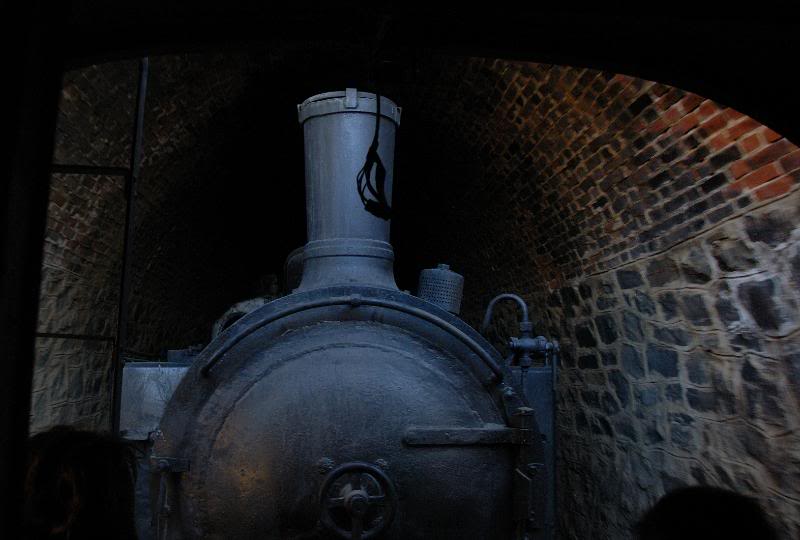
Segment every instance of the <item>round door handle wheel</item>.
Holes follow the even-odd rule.
[[[353,540],[366,540],[375,537],[389,526],[395,514],[397,499],[394,487],[388,476],[377,466],[362,462],[349,462],[336,467],[328,473],[320,489],[320,520],[323,526],[341,538]]]

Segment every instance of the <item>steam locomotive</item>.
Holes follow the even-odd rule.
[[[488,306],[487,324],[496,301],[517,300],[523,312],[519,338],[510,340],[511,357],[505,359],[482,335],[458,317],[463,279],[445,266],[423,271],[417,296],[398,290],[393,277],[393,250],[389,240],[395,135],[402,109],[383,96],[349,89],[313,96],[297,107],[304,131],[308,240],[289,266],[303,267],[299,283],[292,293],[259,306],[235,320],[198,354],[175,355],[165,362],[125,364],[121,424],[122,436],[141,442],[148,456],[139,501],[143,538],[278,539],[551,539],[554,527],[553,392],[557,345],[534,335],[524,302],[514,295],[501,295]]]

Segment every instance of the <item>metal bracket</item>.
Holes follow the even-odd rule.
[[[541,461],[543,456],[536,451],[534,441],[530,438],[528,444],[520,447],[514,472],[513,491],[513,511],[514,519],[517,524],[517,533],[515,538],[521,539],[530,538],[530,534],[543,529],[546,520],[545,495],[546,470],[544,465]],[[535,424],[534,410],[529,407],[519,407],[510,415],[509,423],[517,429],[533,432]],[[536,534],[534,538],[541,538]],[[541,435],[536,433],[537,438]]]
[[[543,528],[544,518],[541,511],[542,503],[540,499],[541,490],[537,488],[537,482],[543,481],[539,476],[540,471],[545,467],[543,463],[529,463],[522,467],[515,468],[514,481],[514,519],[523,524],[526,530]]]
[[[172,513],[172,507],[170,503],[170,475],[174,473],[181,473],[189,471],[190,461],[184,458],[164,457],[152,456],[150,459],[151,469],[153,473],[159,475],[159,482],[156,521],[157,538],[163,538],[166,534],[167,523]]]
[[[345,93],[345,108],[351,109],[358,107],[358,100],[357,89],[353,88],[346,88]]]

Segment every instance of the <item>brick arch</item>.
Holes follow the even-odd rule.
[[[624,538],[638,514],[668,488],[687,483],[713,483],[757,495],[786,531],[798,529],[796,506],[800,481],[783,476],[780,464],[796,462],[800,349],[796,345],[799,270],[797,185],[800,151],[786,139],[743,114],[696,95],[658,83],[597,70],[491,59],[432,55],[408,64],[397,78],[383,82],[384,92],[405,108],[399,133],[394,233],[400,285],[413,290],[418,269],[445,261],[466,276],[464,317],[475,325],[491,295],[507,290],[521,293],[532,304],[539,329],[561,339],[565,361],[559,387],[560,485],[564,538]],[[216,234],[214,227],[236,215],[234,200],[225,198],[227,185],[266,197],[236,175],[256,166],[258,159],[232,167],[240,130],[258,136],[251,112],[260,92],[288,106],[341,80],[359,87],[359,60],[349,67],[345,48],[325,53],[311,47],[265,56],[232,55],[163,57],[163,89],[153,91],[143,183],[141,223],[135,241],[142,251],[137,268],[131,331],[147,351],[192,344],[227,306],[245,296],[253,265],[279,272],[283,238],[303,229],[303,222],[282,228],[279,221],[231,249],[230,234]],[[45,282],[42,311],[58,319],[57,284]],[[105,67],[73,76],[103,95]],[[69,185],[53,184],[72,205],[83,204]],[[505,312],[496,333],[513,333],[513,314]],[[281,172],[291,173],[291,155],[277,155],[274,161]],[[61,147],[82,132],[62,129]],[[91,313],[96,297],[87,292],[80,300]],[[285,218],[278,203],[266,201],[265,209]],[[265,244],[276,252],[273,259],[257,256]],[[277,77],[285,87],[279,95],[268,92]],[[51,372],[44,363],[36,372],[43,383]],[[231,207],[209,222],[209,213],[230,203]],[[289,120],[263,127],[297,129]],[[287,193],[279,183],[273,193],[278,202]],[[88,414],[76,405],[69,414],[79,418]],[[93,406],[100,407],[106,394],[99,392]]]

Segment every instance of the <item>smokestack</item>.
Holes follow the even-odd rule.
[[[303,250],[303,272],[298,291],[338,285],[357,284],[396,289],[393,272],[394,253],[390,242],[390,230],[395,132],[400,122],[401,109],[389,99],[380,96],[380,104],[375,94],[348,89],[313,96],[298,106],[298,116],[304,130],[307,225],[308,241]]]

